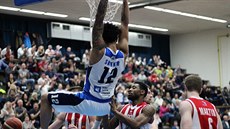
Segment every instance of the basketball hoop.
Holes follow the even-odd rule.
[[[104,21],[111,22],[113,19],[118,10],[122,3],[122,1],[118,0],[108,0],[108,4],[106,14],[104,20]],[[91,28],[94,24],[95,18],[97,11],[97,10],[100,0],[86,0],[86,1],[88,4],[90,8],[90,26]]]

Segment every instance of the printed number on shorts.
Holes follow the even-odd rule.
[[[52,103],[57,104],[59,104],[59,100],[57,99],[51,99]]]
[[[108,67],[104,67],[104,70],[101,76],[100,80],[98,80],[98,83],[112,83],[114,78],[117,76],[117,70],[118,72],[117,68],[112,69],[110,73],[109,72],[109,68]],[[106,79],[107,78],[105,78],[108,73],[111,75]]]

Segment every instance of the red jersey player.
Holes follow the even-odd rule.
[[[202,87],[202,82],[201,78],[195,75],[190,75],[185,78],[185,93],[188,99],[187,99],[184,101],[182,101],[179,108],[181,116],[181,125],[180,123],[181,129],[223,129],[220,117],[216,110],[215,106],[211,103],[205,100],[198,95],[201,93]]]

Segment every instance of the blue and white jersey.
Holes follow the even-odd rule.
[[[104,54],[100,61],[93,65],[89,66],[87,70],[86,79],[84,87],[84,92],[89,95],[88,99],[91,99],[95,101],[102,102],[110,101],[110,99],[114,94],[114,90],[119,78],[120,78],[125,67],[124,60],[124,53],[119,50],[115,51],[117,52],[115,54],[111,49],[107,47],[105,50]]]

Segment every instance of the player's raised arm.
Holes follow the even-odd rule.
[[[100,0],[100,2],[98,6],[97,13],[95,19],[95,21],[92,32],[92,50],[90,56],[90,62],[89,60],[90,65],[92,65],[96,63],[100,60],[103,55],[104,51],[104,49],[106,45],[104,41],[102,36],[103,34],[104,26],[103,21],[106,14],[107,7],[108,1],[109,0]]]
[[[117,44],[118,49],[120,49],[123,53],[127,55],[129,51],[128,46],[128,32],[129,30],[128,26],[129,22],[129,13],[128,0],[123,0],[123,5],[121,15],[121,33],[119,39],[118,46]]]
[[[108,0],[100,0],[100,4],[99,2],[97,13],[95,18],[95,22],[93,28],[92,37],[93,49],[99,49],[99,50],[104,47],[105,47],[105,42],[104,44],[103,38],[102,36],[104,27],[103,23],[104,17],[105,17],[107,8]]]

